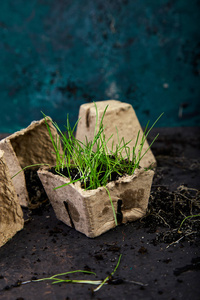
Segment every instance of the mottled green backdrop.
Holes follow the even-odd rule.
[[[108,99],[116,99],[132,104],[143,126],[149,119],[153,121],[162,111],[166,112],[158,126],[199,126],[200,68],[200,1],[172,0],[115,0],[111,1],[95,0],[0,0],[0,132],[12,132],[27,126],[33,120],[42,119],[41,111],[49,115],[60,125],[65,123],[67,113],[69,113],[72,124],[77,120],[79,107],[82,103]]]

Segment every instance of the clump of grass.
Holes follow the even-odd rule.
[[[158,133],[146,151],[142,154],[143,147],[149,133],[156,123],[161,118],[162,113],[148,130],[149,121],[148,122],[142,135],[140,143],[139,144],[140,131],[138,132],[135,144],[131,149],[130,144],[131,140],[127,142],[122,137],[121,141],[118,137],[118,142],[115,146],[115,148],[113,143],[111,149],[108,149],[108,142],[112,139],[113,135],[112,135],[107,139],[105,138],[103,122],[108,106],[106,106],[99,124],[99,128],[97,131],[98,123],[98,112],[96,103],[94,103],[96,111],[96,122],[93,140],[91,141],[82,142],[75,138],[74,132],[79,120],[78,120],[72,129],[69,123],[69,116],[67,116],[67,124],[65,127],[66,133],[62,132],[57,124],[50,119],[49,119],[55,127],[59,134],[55,140],[54,140],[49,126],[47,121],[48,117],[43,114],[50,137],[55,151],[56,161],[55,172],[65,177],[62,170],[66,169],[70,182],[54,189],[56,189],[77,181],[81,181],[83,189],[96,189],[101,186],[105,186],[109,181],[113,180],[113,176],[120,177],[125,174],[132,175],[137,168],[139,168],[141,160],[148,151],[159,135]],[[76,174],[72,177],[70,170],[76,169]],[[62,153],[60,147],[62,143],[63,151]]]

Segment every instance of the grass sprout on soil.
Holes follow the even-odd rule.
[[[69,123],[69,116],[67,116],[67,124],[65,127],[66,133],[62,132],[57,124],[50,119],[49,119],[58,131],[59,135],[54,139],[47,121],[48,117],[44,114],[43,115],[46,121],[46,125],[54,148],[54,153],[56,157],[56,166],[51,171],[64,177],[68,177],[70,182],[55,188],[56,189],[80,180],[82,188],[87,189],[96,189],[101,186],[105,186],[108,182],[119,178],[126,174],[127,175],[132,175],[136,169],[140,167],[140,162],[149,149],[157,138],[158,135],[154,138],[147,150],[142,154],[143,147],[149,133],[156,123],[161,118],[162,113],[157,119],[152,126],[148,129],[149,122],[148,122],[142,135],[140,143],[139,144],[140,131],[138,132],[135,144],[131,149],[130,144],[131,140],[126,142],[124,138],[119,139],[119,134],[118,137],[118,142],[114,147],[113,143],[111,149],[108,149],[108,142],[112,139],[113,135],[106,139],[104,131],[105,128],[103,124],[104,117],[108,107],[106,106],[98,127],[98,111],[96,103],[94,103],[96,111],[96,120],[93,140],[91,141],[82,142],[75,138],[74,132],[79,120],[78,120],[72,129]],[[61,145],[62,143],[63,153],[61,150]]]
[[[121,260],[122,254],[120,254],[117,264],[114,269],[112,273],[109,275],[103,280],[91,280],[73,279],[67,279],[59,278],[63,276],[68,276],[69,274],[78,273],[83,273],[93,275],[97,276],[96,275],[96,273],[89,271],[81,270],[69,271],[64,273],[58,274],[56,274],[50,277],[46,278],[36,279],[22,282],[21,284],[25,284],[33,282],[50,281],[52,281],[52,284],[63,283],[67,283],[86,284],[97,285],[97,288],[93,290],[95,292],[99,290],[103,285],[109,283],[112,277],[116,271],[119,265]]]
[[[179,228],[178,231],[180,234],[181,232],[181,230],[180,230],[184,222],[188,219],[193,218],[200,217],[200,214],[195,214],[197,215],[192,215],[185,217],[181,223]]]

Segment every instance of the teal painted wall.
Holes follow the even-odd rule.
[[[69,113],[71,124],[76,122],[80,105],[87,102],[110,99],[114,99],[130,103],[134,108],[142,125],[146,124],[149,119],[153,122],[162,111],[166,113],[159,122],[158,126],[199,126],[200,116],[200,21],[200,1],[172,0],[156,0],[152,1],[144,0],[115,0],[111,1],[93,0],[74,0],[68,1],[54,0],[1,0],[0,23],[0,132],[13,132],[27,126],[33,120],[42,119],[41,111],[49,115],[60,125],[65,124],[67,112]],[[180,111],[183,106],[183,112],[181,118]]]

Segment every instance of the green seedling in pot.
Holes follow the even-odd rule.
[[[46,125],[54,148],[54,153],[56,157],[56,166],[50,170],[59,175],[71,179],[68,183],[62,185],[54,188],[54,190],[79,181],[81,182],[81,187],[85,189],[96,189],[99,187],[104,187],[108,194],[112,208],[116,225],[117,225],[117,219],[110,193],[106,187],[107,183],[125,175],[133,175],[135,170],[140,167],[140,161],[148,151],[158,136],[155,137],[146,151],[142,154],[143,147],[149,133],[156,123],[161,118],[162,113],[157,119],[152,126],[148,129],[149,121],[147,124],[141,138],[140,137],[140,131],[138,132],[134,146],[130,148],[130,142],[133,140],[127,141],[122,137],[120,141],[117,129],[118,143],[114,146],[113,142],[110,150],[108,147],[108,142],[112,139],[113,135],[112,135],[106,140],[104,132],[105,128],[103,124],[104,119],[108,106],[105,108],[98,127],[98,111],[96,103],[94,103],[96,112],[96,121],[93,139],[90,141],[81,142],[76,138],[74,133],[79,120],[78,120],[72,129],[69,122],[69,115],[67,118],[66,133],[63,133],[56,123],[49,119],[55,127],[59,134],[55,141],[52,135],[49,125],[47,121],[48,117],[44,114],[43,115],[46,121]],[[60,145],[62,145],[62,150],[61,152]]]
[[[96,111],[96,122],[94,136],[92,141],[87,141],[84,143],[75,138],[74,132],[78,121],[72,129],[69,123],[69,116],[67,119],[66,134],[62,132],[57,124],[52,121],[52,123],[58,131],[59,135],[55,141],[52,136],[50,128],[47,122],[46,123],[52,142],[55,151],[56,161],[55,172],[65,177],[70,177],[70,182],[65,185],[78,181],[81,181],[83,189],[96,189],[101,186],[104,186],[115,177],[119,178],[124,175],[133,175],[135,170],[140,167],[140,161],[148,151],[159,135],[158,133],[146,151],[142,154],[143,147],[149,133],[156,123],[161,118],[162,114],[161,114],[148,131],[149,122],[147,123],[139,145],[139,142],[140,131],[138,132],[135,144],[132,148],[129,145],[132,140],[126,142],[123,137],[120,141],[118,138],[118,143],[110,149],[108,149],[108,142],[112,139],[113,135],[112,135],[106,140],[104,132],[103,120],[108,107],[105,108],[103,115],[100,121],[99,128],[97,132],[98,116],[98,112],[96,104],[94,103]],[[63,148],[63,152],[60,151],[60,147],[61,143]],[[63,174],[64,168],[66,172],[68,176]],[[43,113],[45,120],[47,120],[47,118]],[[64,187],[64,185],[57,187],[58,188]]]

